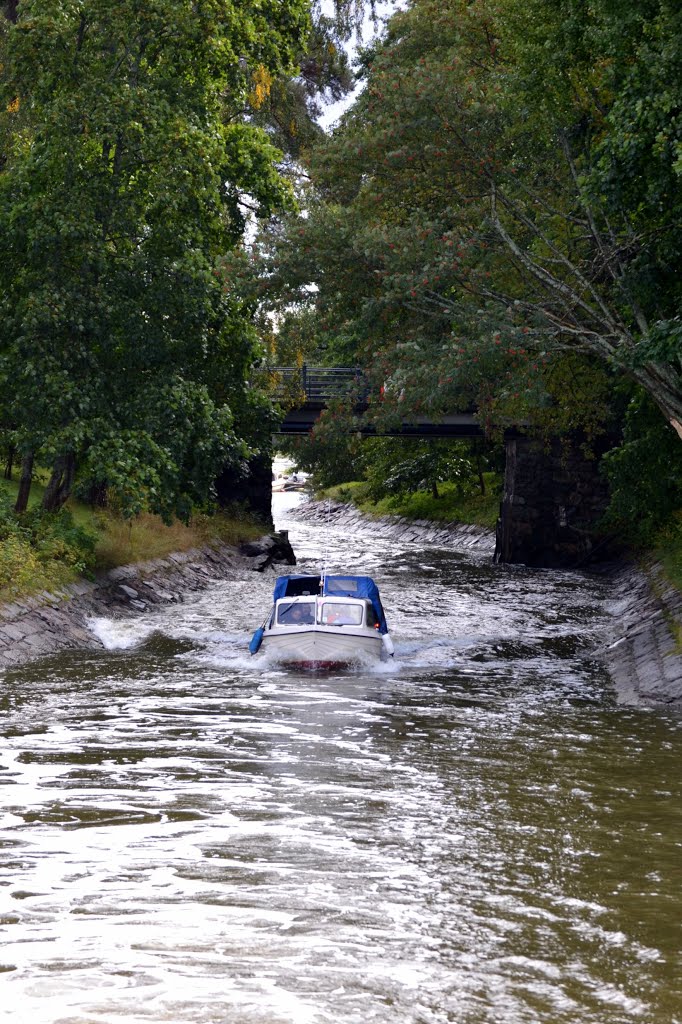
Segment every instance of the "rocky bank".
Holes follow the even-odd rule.
[[[613,597],[606,603],[609,616],[609,640],[598,653],[607,666],[619,695],[624,701],[641,700],[650,703],[682,704],[682,594],[667,581],[660,565],[654,564],[641,569],[634,566],[625,567],[615,574]]]
[[[437,523],[433,521],[409,519],[398,516],[386,516],[370,517],[361,512],[351,504],[324,500],[307,502],[292,513],[295,517],[324,524],[329,523],[349,529],[365,529],[369,523],[381,532],[382,537],[393,539],[422,540],[426,543],[450,545],[460,550],[476,550],[492,558],[495,547],[495,535],[493,531],[478,525]]]
[[[273,563],[295,564],[295,557],[286,534],[282,531],[242,545],[240,549],[222,544],[210,545],[138,564],[119,567],[91,581],[81,580],[52,593],[46,591],[0,607],[0,669],[12,667],[66,649],[99,647],[101,643],[88,626],[88,619],[99,616],[119,617],[145,611],[155,606],[182,603],[188,595],[204,588],[208,583],[250,571],[262,571]]]

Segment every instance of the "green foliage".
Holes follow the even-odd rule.
[[[238,454],[246,454],[246,445],[240,445],[234,433],[231,413],[227,407],[216,407],[204,388],[186,381],[175,380],[166,388],[159,387],[147,397],[146,418],[158,423],[158,432],[144,429],[111,431],[91,443],[84,456],[81,473],[87,484],[107,482],[112,502],[126,515],[137,515],[144,509],[161,515],[168,520],[174,516],[186,521],[195,506],[206,500],[216,475],[216,470]]]
[[[611,504],[604,522],[605,528],[618,531],[624,540],[641,548],[655,543],[657,533],[682,505],[682,453],[679,439],[671,427],[664,421],[651,401],[643,392],[638,392],[631,400],[626,416],[623,443],[604,456],[603,463],[611,488]]]
[[[0,140],[4,146],[0,183],[0,423],[22,452],[32,450],[48,465],[60,455],[74,456],[88,482],[111,484],[128,514],[144,506],[184,517],[197,497],[206,498],[221,465],[244,456],[244,437],[257,444],[261,435],[250,433],[258,403],[246,380],[259,346],[250,305],[221,271],[223,255],[241,243],[249,208],[261,218],[294,205],[291,186],[276,169],[281,156],[265,131],[244,114],[257,69],[276,76],[290,73],[309,26],[305,0],[265,0],[257,5],[192,4],[184,0],[155,0],[146,4],[97,0],[86,6],[38,0],[20,4],[17,24],[4,26],[0,41]]]
[[[662,565],[666,576],[677,589],[682,593],[682,512],[678,511],[657,534],[653,555]],[[674,624],[678,637],[678,653],[682,653],[682,627],[679,622]]]
[[[14,514],[8,492],[3,489],[0,493],[0,597],[4,598],[61,585],[73,579],[75,575],[90,571],[94,568],[96,535],[75,523],[70,512],[64,509],[56,514],[49,514],[36,507],[19,518]]]
[[[682,357],[682,317],[678,316],[668,320],[660,320],[655,323],[646,339],[642,340],[633,354],[633,361],[635,365],[650,360],[661,364],[679,362]]]
[[[333,418],[320,432],[288,442],[287,449],[299,468],[312,474],[314,488],[342,501],[351,501],[368,511],[406,515],[418,518],[488,523],[496,517],[499,497],[488,492],[489,480],[498,481],[502,462],[501,450],[481,441],[456,441],[443,439],[365,438],[338,430],[338,422]]]
[[[68,509],[62,509],[57,513],[49,513],[40,508],[39,500],[34,502],[27,513],[17,517],[12,507],[16,490],[16,483],[0,481],[0,601],[45,590],[58,589],[78,576],[123,565],[166,556],[171,553],[204,546],[217,540],[233,545],[262,535],[263,527],[242,509],[235,507],[226,514],[195,513],[188,525],[176,520],[170,525],[151,513],[125,518],[110,509],[98,510],[71,501]]]
[[[476,470],[471,448],[466,442],[452,442],[441,440],[387,438],[367,442],[366,465],[366,475],[369,497],[375,501],[389,495],[404,495],[420,491],[430,491],[434,499],[439,497],[438,485],[446,481],[450,482],[460,497],[474,492],[476,485],[475,474]]]
[[[21,516],[21,528],[27,534],[39,560],[45,562],[58,562],[79,574],[93,570],[95,565],[96,534],[75,523],[72,513],[68,509],[62,508],[56,513],[48,513],[37,506]]]
[[[323,488],[315,491],[315,495],[317,499],[328,498],[332,500],[359,505],[367,499],[368,486],[366,481],[362,480],[356,481],[347,481],[343,483]]]
[[[30,539],[28,530],[23,527],[20,520],[14,514],[9,496],[3,490],[0,494],[0,541],[4,541],[12,537],[16,537],[27,541]]]
[[[298,73],[295,77],[283,75],[272,77],[258,68],[254,74],[253,87],[250,97],[254,121],[265,126],[277,145],[294,160],[299,160],[308,148],[315,145],[322,133],[318,120],[323,111],[319,101],[334,102],[343,98],[355,85],[344,43],[350,35],[350,25],[339,9],[347,5],[335,4],[338,16],[334,17],[322,13],[317,3],[311,4],[313,19],[304,50],[297,57]]]
[[[682,79],[681,13],[666,0],[643,2],[524,0],[440,3],[424,0],[392,15],[384,38],[363,55],[365,88],[331,137],[311,153],[307,218],[290,221],[262,243],[262,276],[281,302],[315,306],[319,321],[318,340],[347,338],[356,360],[370,369],[376,391],[384,390],[378,418],[404,411],[450,411],[474,401],[491,423],[535,419],[541,428],[554,429],[546,410],[562,408],[555,426],[597,432],[607,417],[613,375],[630,374],[646,389],[667,418],[682,420],[682,365],[677,327],[682,295],[677,269],[682,253],[679,228]],[[552,390],[552,377],[583,378],[579,389]],[[588,383],[596,363],[601,365],[596,388]]]
[[[35,554],[28,543],[15,536],[10,536],[0,542],[0,598],[10,598],[15,595],[51,585],[54,581],[40,564]]]
[[[417,491],[409,494],[386,496],[378,500],[372,500],[368,494],[368,485],[366,481],[350,482],[326,489],[317,496],[356,504],[364,513],[371,515],[391,515],[450,524],[455,523],[473,524],[493,529],[499,514],[501,479],[500,473],[486,471],[484,475],[485,485],[485,495],[479,492],[463,495],[456,484],[444,483],[439,489],[439,497],[435,499],[430,491]]]
[[[324,488],[356,479],[364,473],[366,443],[361,436],[341,426],[332,412],[327,411],[323,416],[318,427],[310,434],[279,441],[280,450],[291,457],[298,469],[313,475],[316,488]]]
[[[496,523],[500,507],[499,479],[490,474],[487,478],[487,493],[483,495],[479,493],[462,494],[461,489],[454,485],[445,483],[440,490],[440,497],[436,500],[430,492],[420,491],[401,496],[386,497],[377,502],[360,501],[360,509],[380,515],[386,514],[450,524],[472,524],[493,529]]]

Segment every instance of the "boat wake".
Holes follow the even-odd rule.
[[[341,663],[317,662],[301,662],[294,664],[289,664],[280,660],[275,653],[261,652],[255,657],[248,652],[248,639],[242,636],[232,642],[212,643],[208,647],[180,653],[176,656],[182,660],[202,663],[213,668],[263,673],[276,673],[291,677],[317,675],[333,676],[360,675],[396,675],[400,670],[400,665],[394,660],[384,662],[371,658],[363,659],[360,654],[352,660]]]
[[[101,643],[106,650],[128,650],[139,646],[155,632],[158,631],[158,623],[143,618],[127,619],[112,619],[104,617],[92,617],[87,622],[88,627]]]

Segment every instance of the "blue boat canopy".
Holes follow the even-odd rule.
[[[281,598],[307,595],[320,596],[352,597],[370,600],[379,622],[379,632],[383,634],[388,632],[385,614],[381,602],[378,587],[370,576],[334,575],[291,575],[279,577],[275,584],[273,598],[275,602]]]

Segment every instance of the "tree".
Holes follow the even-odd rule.
[[[496,221],[493,196],[493,223],[515,261],[554,300],[551,310],[545,301],[541,310],[574,345],[582,345],[628,372],[640,383],[682,437],[682,348],[674,333],[682,295],[675,269],[682,254],[679,226],[682,209],[682,119],[681,115],[682,15],[678,5],[665,0],[615,4],[601,0],[587,8],[577,0],[570,0],[561,12],[546,0],[508,0],[503,26],[511,35],[519,98],[528,98],[549,126],[548,138],[555,143],[570,177],[575,228],[558,240],[546,215],[528,217],[529,207],[508,204],[508,227]],[[522,251],[518,241],[528,222],[535,252]],[[546,238],[551,239],[548,250],[537,258]]]
[[[367,444],[357,432],[339,427],[339,420],[334,411],[324,413],[315,430],[306,435],[281,439],[279,447],[282,451],[291,456],[298,469],[314,475],[316,487],[325,488],[339,484],[362,479],[366,463],[366,452]]]
[[[249,418],[248,371],[258,344],[250,309],[219,271],[222,256],[241,242],[249,205],[261,217],[293,204],[291,188],[276,169],[280,155],[263,131],[244,117],[255,75],[290,72],[309,27],[304,0],[267,0],[259,5],[157,0],[141,5],[133,0],[64,4],[51,0],[22,0],[16,23],[3,25],[0,133],[5,158],[0,178],[0,225],[5,243],[0,254],[1,422],[10,421],[27,470],[33,453],[55,468],[45,496],[46,507],[58,508],[69,494],[77,465],[95,482],[107,481],[118,489],[125,510],[135,512],[144,504],[166,515],[187,515],[192,502],[205,498],[222,463],[245,455],[248,440],[235,431],[235,416]]]
[[[384,438],[368,442],[369,451],[366,456],[366,475],[369,485],[369,494],[376,501],[387,495],[402,495],[428,489],[435,500],[439,497],[438,484],[448,481],[455,484],[461,495],[474,491],[477,471],[471,445],[466,442],[428,439]]]
[[[334,4],[334,16],[322,12],[319,4],[313,2],[310,30],[302,51],[297,55],[298,73],[294,76],[287,74],[273,75],[262,66],[256,70],[249,98],[255,122],[264,126],[273,140],[288,156],[287,172],[295,179],[301,174],[300,161],[306,151],[321,140],[323,133],[318,121],[322,113],[321,101],[335,102],[343,98],[355,85],[344,45],[352,30],[350,4],[339,2]]]
[[[580,0],[484,0],[443,5],[433,0],[418,0],[392,18],[385,38],[364,55],[365,89],[330,140],[311,155],[312,190],[307,217],[279,230],[264,273],[285,300],[314,303],[322,320],[359,339],[357,354],[404,407],[443,409],[474,398],[492,416],[512,398],[532,397],[538,409],[558,400],[546,383],[558,364],[596,359],[608,374],[627,374],[641,384],[679,433],[682,420],[682,379],[679,276],[682,127],[680,117],[681,11],[667,0],[619,5],[603,0],[586,5]]]
[[[604,455],[604,469],[610,485],[612,499],[603,525],[636,546],[649,546],[656,541],[656,533],[682,505],[682,452],[676,436],[660,416],[652,400],[637,388],[629,401],[626,413],[623,444]]]

